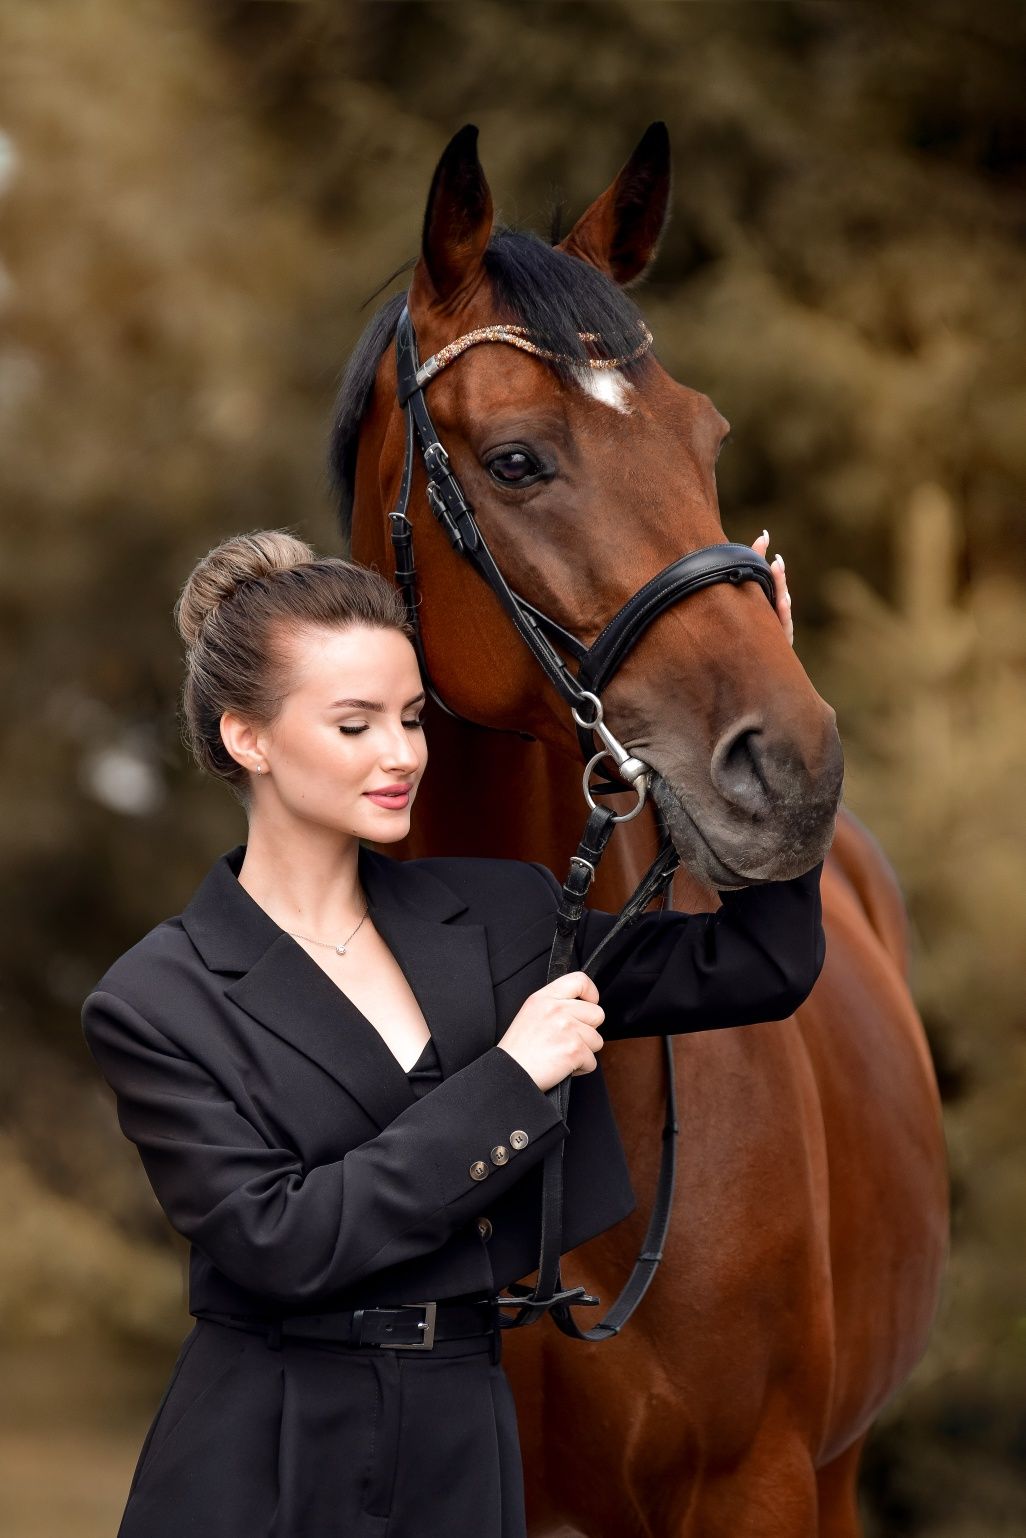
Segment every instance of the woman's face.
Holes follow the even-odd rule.
[[[344,630],[306,626],[286,643],[291,688],[276,722],[255,736],[255,752],[266,767],[264,774],[251,776],[254,810],[264,798],[277,798],[279,808],[302,820],[383,844],[404,837],[409,831],[411,809],[428,757],[421,719],[425,698],[416,655],[411,642],[397,630],[356,625]],[[372,799],[369,793],[393,789],[407,786],[407,795]]]

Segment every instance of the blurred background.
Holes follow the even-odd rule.
[[[360,305],[415,250],[434,161],[454,129],[473,120],[502,219],[547,232],[554,203],[572,220],[610,180],[652,117],[669,121],[675,156],[674,217],[652,277],[638,293],[666,367],[713,398],[734,428],[718,470],[725,533],[749,544],[765,525],[787,560],[799,654],[818,691],[836,707],[846,758],[846,801],[877,836],[898,874],[912,919],[914,992],[929,1033],[945,1102],[954,1200],[952,1254],[931,1346],[876,1426],[863,1467],[866,1534],[948,1538],[1026,1533],[1026,1181],[1023,1174],[1026,785],[1026,313],[1026,21],[1021,0],[903,3],[334,3],[330,0],[0,0],[0,622],[2,626],[0,1024],[0,1538],[113,1535],[139,1446],[188,1320],[182,1246],[163,1218],[80,1036],[80,1002],[110,961],[162,918],[179,911],[214,858],[246,835],[237,803],[188,765],[175,717],[181,660],[170,609],[193,561],[227,534],[286,523],[327,553],[341,551],[324,461],[338,371],[369,314]]]

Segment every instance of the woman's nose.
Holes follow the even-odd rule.
[[[408,728],[400,726],[397,732],[393,734],[388,750],[383,756],[383,763],[399,770],[411,772],[419,765],[419,756],[414,736]]]

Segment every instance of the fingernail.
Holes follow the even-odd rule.
[[[791,605],[791,598],[790,594],[785,594],[785,600],[788,605]]]
[[[763,529],[761,537],[764,538],[768,541],[769,537],[767,529]]]
[[[770,563],[772,565],[777,565],[778,563],[782,566],[783,563],[779,554],[775,554]]]

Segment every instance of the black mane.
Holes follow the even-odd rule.
[[[566,358],[547,365],[565,382],[573,379],[573,368],[587,362],[589,347],[578,335],[582,331],[599,333],[601,340],[597,345],[604,356],[617,357],[633,353],[641,339],[639,311],[624,291],[594,267],[551,246],[532,233],[500,228],[494,233],[483,260],[497,302],[496,320],[527,326],[540,345]],[[350,540],[358,435],[381,357],[393,339],[406,294],[395,294],[378,309],[350,355],[337,395],[329,445],[329,468],[332,486],[338,498],[341,529],[347,545]],[[645,356],[623,370],[626,375],[644,366]]]

